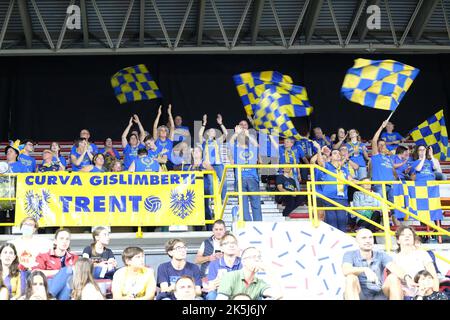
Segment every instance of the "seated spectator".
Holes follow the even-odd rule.
[[[447,176],[444,174],[440,165],[439,160],[434,157],[431,159],[433,162],[433,164],[435,171],[434,170],[435,180],[447,180]]]
[[[411,176],[412,180],[419,181],[428,181],[435,180],[435,176],[434,171],[435,171],[434,162],[430,159],[433,159],[433,150],[429,145],[428,147],[421,145],[416,146],[413,154],[413,158],[414,162],[411,165]]]
[[[45,253],[49,251],[52,247],[52,242],[48,239],[36,236],[35,235],[39,227],[36,219],[32,217],[26,217],[21,221],[20,226],[20,230],[23,235],[8,242],[12,243],[16,248],[19,261],[19,268],[22,270],[30,270],[37,265],[36,258],[40,253]]]
[[[171,261],[160,264],[157,271],[157,284],[160,289],[160,292],[156,298],[156,301],[167,297],[169,293],[173,292],[175,288],[175,283],[181,276],[186,275],[193,277],[195,280],[195,289],[197,297],[201,295],[201,281],[200,270],[197,265],[186,261],[187,249],[185,242],[180,239],[171,239],[166,244],[165,248],[168,255],[171,259]]]
[[[360,249],[346,252],[343,257],[342,271],[345,277],[345,287],[344,296],[345,300],[383,300],[387,297],[391,300],[402,300],[403,298],[400,279],[404,279],[409,286],[414,287],[413,279],[406,274],[401,267],[394,263],[389,255],[382,251],[377,251],[373,250],[374,244],[374,238],[372,232],[367,229],[359,229],[355,237]],[[383,281],[383,274],[385,267],[391,272]]]
[[[27,279],[25,295],[20,298],[26,300],[54,300],[54,299],[48,290],[48,283],[47,278],[43,272],[38,270],[33,270],[29,275]]]
[[[15,300],[21,297],[25,293],[26,285],[26,279],[27,275],[25,271],[19,270],[19,260],[17,255],[17,251],[14,245],[10,243],[5,243],[0,248],[0,276],[2,279],[4,284],[8,290],[8,295],[11,300]]]
[[[259,300],[263,298],[280,299],[282,298],[282,292],[279,278],[275,274],[270,266],[263,263],[260,251],[254,247],[247,247],[242,253],[241,264],[242,262],[242,269],[225,273],[222,277],[218,291],[217,300],[228,300],[238,293],[245,293],[249,295],[252,300]],[[259,272],[265,272],[270,285],[255,275]]]
[[[94,229],[92,233],[93,241],[90,246],[85,247],[81,255],[85,258],[89,258],[93,263],[93,274],[95,279],[104,278],[112,279],[114,274],[117,263],[114,255],[111,249],[110,249],[105,246],[109,245],[110,239],[108,229],[100,226]]]
[[[333,134],[331,140],[331,145],[333,150],[339,150],[341,146],[345,145],[348,134],[348,132],[346,132],[344,128],[338,128],[337,134]]]
[[[105,172],[105,166],[104,168],[105,160],[105,156],[101,153],[95,154],[92,160],[92,164],[90,165],[85,166],[79,170],[81,171],[79,172],[87,172],[94,173]]]
[[[419,271],[426,270],[433,276],[433,290],[438,291],[439,289],[439,280],[437,276],[437,273],[430,255],[425,251],[417,248],[415,244],[417,237],[414,229],[409,226],[401,225],[396,232],[396,237],[398,245],[398,250],[393,259],[395,263],[403,269],[406,273],[406,277],[413,279]],[[408,286],[403,283],[402,290],[403,288],[402,295],[407,299],[413,299],[416,293],[416,286]]]
[[[149,158],[158,158],[159,154],[159,151],[152,136],[148,135],[144,138],[144,143],[145,149],[147,150]]]
[[[78,259],[78,256],[70,251],[70,239],[71,235],[69,230],[64,228],[56,230],[55,239],[53,249],[46,253],[40,253],[36,258],[37,265],[33,266],[33,270],[42,270],[49,280],[49,292],[59,300],[70,300],[70,295],[71,289],[68,285],[68,280],[72,274],[72,267]]]
[[[35,143],[31,140],[25,139],[22,143],[24,144],[24,148],[19,156],[18,161],[22,163],[22,165],[26,167],[28,172],[34,173],[35,172],[37,167],[35,158],[30,155],[34,150],[34,147]]]
[[[113,160],[110,165],[110,172],[122,172],[123,170],[123,166],[121,161],[119,160]]]
[[[129,123],[122,134],[121,140],[122,142],[124,161],[124,170],[128,170],[129,167],[138,156],[137,153],[138,149],[146,147],[141,143],[145,138],[144,134],[144,130],[137,115],[130,118]],[[141,140],[136,133],[131,133],[127,140],[128,134],[133,123],[133,122],[137,123],[141,132]]]
[[[14,143],[9,145],[5,147],[6,162],[8,163],[9,168],[7,172],[5,173],[24,173],[28,172],[28,170],[18,159],[20,152],[18,148],[20,141],[16,140]]]
[[[407,140],[403,137],[397,132],[393,132],[394,128],[394,124],[391,122],[387,122],[386,127],[386,132],[385,132],[381,134],[381,138],[386,144],[387,149],[392,153],[393,153],[398,146],[398,144]]]
[[[59,143],[54,141],[53,143],[52,141],[50,148],[53,154],[53,156],[52,161],[56,164],[60,166],[60,171],[64,171],[67,166],[67,162],[64,156],[61,155],[60,152],[61,149]]]
[[[112,292],[114,300],[153,300],[154,296],[155,296],[156,286],[154,274],[152,269],[145,266],[145,258],[143,249],[136,247],[127,247],[122,254],[122,259],[125,265],[124,267],[117,270],[114,276],[112,284]]]
[[[42,164],[38,165],[37,172],[53,172],[63,170],[65,170],[61,168],[61,165],[54,162],[53,159],[53,154],[51,150],[47,149],[46,148],[43,152],[42,156],[43,160]]]
[[[175,284],[174,295],[175,300],[195,300],[196,296],[195,281],[193,277],[184,275],[185,276],[182,276],[177,280]]]
[[[216,260],[222,258],[223,255],[221,245],[220,243],[222,238],[226,232],[226,228],[224,220],[216,220],[212,226],[212,230],[213,234],[209,237],[203,241],[198,250],[195,259],[195,263],[200,265],[200,270],[202,278],[208,275],[208,267],[211,262]]]
[[[448,297],[442,292],[436,291],[434,288],[434,279],[431,273],[425,270],[423,270],[418,272],[414,278],[415,283],[417,283],[418,287],[417,292],[413,300],[448,300]]]
[[[9,300],[9,293],[8,289],[5,285],[3,279],[3,277],[0,277],[0,301],[5,300]]]
[[[319,127],[315,127],[313,130],[314,138],[313,136],[313,141],[317,141],[321,148],[325,146],[329,147],[331,150],[331,142],[329,138],[325,135],[323,133],[321,128]],[[317,153],[317,148],[316,151]]]
[[[223,256],[219,259],[213,261],[209,264],[208,279],[208,288],[209,290],[206,296],[206,300],[215,300],[217,295],[217,289],[219,286],[223,275],[228,272],[242,269],[241,260],[239,256],[240,252],[238,245],[238,241],[236,237],[230,233],[226,233],[221,240],[221,245],[223,252]]]
[[[305,196],[295,195],[291,196],[287,195],[275,195],[275,201],[280,204],[284,204],[285,207],[282,213],[285,218],[295,209],[303,203],[305,203]],[[291,168],[283,168],[283,175],[276,175],[276,182],[277,190],[281,192],[293,192],[298,191],[295,181],[291,176],[292,170]]]
[[[369,160],[367,149],[365,144],[361,142],[361,138],[359,133],[356,129],[352,129],[348,131],[349,139],[346,145],[348,149],[350,157],[350,160],[359,165],[356,172],[356,179],[360,179],[368,176],[367,167],[367,163],[365,162]]]
[[[166,171],[172,168],[171,159],[171,155],[173,147],[173,143],[174,131],[169,131],[168,127],[163,125],[158,127],[159,120],[161,115],[161,110],[162,106],[160,106],[158,110],[157,116],[154,122],[153,127],[153,136],[156,145],[159,151],[161,158],[160,162],[162,171]],[[171,112],[171,107],[170,103],[167,110],[169,118],[170,126],[172,128],[175,127]]]
[[[131,172],[157,172],[161,171],[161,169],[160,165],[154,157],[153,158],[149,156],[148,157],[148,152],[146,148],[140,148],[138,151],[138,158],[135,158],[131,165],[129,166],[128,171]]]
[[[72,300],[104,300],[104,297],[101,292],[100,289],[94,279],[92,274],[93,272],[93,265],[87,257],[78,259],[73,268],[73,276],[71,280],[71,286],[72,290],[71,295]]]
[[[116,159],[119,160],[120,160],[120,155],[118,151],[113,147],[113,143],[112,139],[108,137],[105,141],[105,143],[104,148],[99,149],[99,153],[101,153],[105,155],[110,157],[111,161]]]
[[[398,178],[402,181],[410,180],[411,165],[410,154],[409,149],[403,146],[399,145],[396,149],[395,154],[395,156],[393,156],[393,166],[397,174]]]
[[[87,140],[83,138],[79,138],[81,139],[76,140],[74,146],[71,151],[70,157],[72,165],[72,171],[76,172],[80,171],[83,167],[91,165],[94,155],[93,153],[89,151],[89,146]]]
[[[361,191],[356,191],[353,195],[353,207],[380,207],[380,202],[372,196],[366,194]],[[355,210],[359,213],[365,217],[375,222],[380,223],[381,221],[381,214],[379,210]],[[366,221],[365,221],[358,217],[356,217],[356,225],[360,228],[365,228],[370,230],[375,233],[378,229],[373,225]],[[362,184],[361,187],[368,191],[371,191],[371,184]],[[359,181],[365,181],[370,182],[370,178],[364,178]]]

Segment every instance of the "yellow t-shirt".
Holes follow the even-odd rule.
[[[146,293],[148,287],[156,287],[156,283],[153,271],[151,268],[144,267],[140,269],[140,271],[136,273],[131,270],[131,267],[124,267],[115,272],[112,284],[112,293],[121,292],[122,297],[131,295],[137,298],[144,297]]]

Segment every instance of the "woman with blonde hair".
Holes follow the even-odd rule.
[[[95,281],[93,277],[93,266],[88,258],[80,258],[75,264],[73,269],[72,286],[72,291],[71,296],[72,300],[104,300],[104,297],[99,287]]]
[[[104,227],[100,226],[95,228],[92,233],[93,241],[90,246],[85,247],[82,254],[83,258],[89,258],[93,262],[94,268],[94,278],[107,278],[111,279],[115,271],[117,264],[115,257],[111,249],[107,248],[107,245],[109,245],[110,239],[108,229]]]

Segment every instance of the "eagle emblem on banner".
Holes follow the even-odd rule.
[[[51,197],[49,190],[42,189],[40,195],[37,191],[36,193],[32,190],[27,191],[25,195],[25,210],[28,216],[34,217],[37,221],[49,210],[48,205],[50,201]]]
[[[195,196],[195,192],[192,190],[187,190],[186,193],[180,192],[176,190],[172,190],[170,197],[170,208],[174,214],[183,219],[187,216],[190,215],[195,207],[194,202]]]

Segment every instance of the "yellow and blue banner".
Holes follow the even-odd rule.
[[[116,97],[121,104],[128,102],[161,98],[162,94],[157,85],[144,64],[133,66],[122,69],[113,75],[111,79],[111,84],[114,89]]]
[[[417,215],[420,219],[430,221],[442,220],[443,216],[441,201],[440,196],[439,186],[430,181],[407,181],[400,184],[394,184],[393,187],[394,202],[395,204],[404,208]],[[399,219],[409,220],[409,216],[395,209],[395,216]]]
[[[166,173],[131,173],[127,172],[115,173],[69,173],[61,172],[38,174],[17,174],[16,215],[16,221],[20,221],[27,216],[32,216],[38,220],[40,226],[96,226],[100,225],[115,226],[159,226],[182,225],[204,225],[205,219],[203,176],[201,172],[178,172],[174,171]]]
[[[291,117],[299,117],[308,116],[314,111],[308,99],[307,93],[305,88],[294,84],[290,76],[282,74],[276,71],[264,71],[262,72],[251,72],[234,75],[233,78],[239,95],[244,105],[244,108],[248,116],[253,116],[260,100],[264,92],[270,89],[272,93],[275,92],[279,93],[278,104],[284,113]]]
[[[416,145],[432,146],[433,152],[435,158],[441,161],[446,161],[450,160],[450,150],[448,147],[448,135],[444,117],[443,109],[435,114],[431,117],[410,131],[409,135],[410,134]]]
[[[341,93],[349,100],[365,106],[378,109],[394,111],[397,107],[418,74],[420,70],[414,67],[392,60],[370,60],[361,58],[355,60],[353,67],[348,70],[341,89]]]

